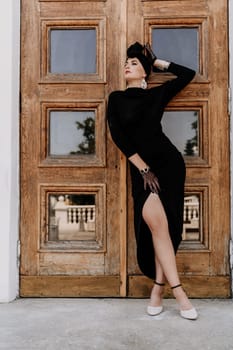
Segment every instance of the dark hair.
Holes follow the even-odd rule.
[[[137,58],[140,62],[144,68],[146,75],[147,80],[151,72],[151,64],[149,60],[145,54],[144,55],[145,49],[145,47],[138,42],[136,42],[130,46],[129,47],[127,50],[127,58]]]

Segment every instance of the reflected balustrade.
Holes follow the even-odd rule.
[[[54,215],[50,217],[50,229],[49,240],[83,240],[93,239],[95,236],[96,209],[95,205],[71,205],[67,203],[64,196],[59,196],[58,200],[53,209]]]
[[[199,197],[195,195],[191,196],[186,196],[184,202],[184,219],[183,228],[182,239],[187,241],[188,240],[200,240],[200,224],[199,220],[200,216],[199,209]]]

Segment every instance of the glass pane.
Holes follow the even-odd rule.
[[[190,195],[185,195],[184,204],[184,221],[182,239],[185,241],[199,241],[201,240],[200,231],[200,199],[198,195],[192,195],[188,194]]]
[[[165,111],[162,121],[163,132],[165,133],[177,148],[183,155],[194,156],[199,156],[199,139],[198,134],[199,136],[199,113],[196,111]]]
[[[95,111],[50,111],[50,155],[59,155],[63,156],[66,155],[93,154],[95,153]]]
[[[66,240],[70,241],[85,240],[93,240],[95,237],[96,217],[95,216],[96,212],[95,207],[95,194],[71,194],[67,193],[65,194],[51,194],[49,197],[49,226],[48,241],[59,241]]]
[[[54,29],[50,31],[50,73],[72,73],[85,74],[96,73],[96,29]]]
[[[199,71],[199,45],[198,28],[154,28],[152,31],[152,47],[157,56],[162,59],[169,61],[173,61],[179,64],[186,66],[195,70],[195,71]]]

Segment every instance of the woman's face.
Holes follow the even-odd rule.
[[[147,76],[144,69],[141,63],[138,59],[139,58],[128,58],[125,63],[124,68],[125,80],[126,78],[127,83],[129,83],[133,81],[140,81]]]

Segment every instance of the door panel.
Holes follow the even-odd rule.
[[[121,199],[118,194],[121,172],[120,167],[121,157],[106,131],[105,113],[106,107],[106,98],[114,86],[120,86],[121,82],[115,72],[120,70],[121,46],[114,41],[118,20],[123,21],[119,3],[112,1],[52,1],[22,0],[22,48],[22,69],[21,160],[21,237],[22,247],[20,289],[21,296],[119,296],[122,292],[122,271],[127,270],[121,268],[124,249],[120,249],[122,237],[122,225],[119,220],[121,205]],[[106,61],[114,70],[107,69]],[[113,49],[116,55],[112,55]]]
[[[183,240],[177,255],[178,268],[184,285],[192,297],[229,296],[230,291],[229,278],[229,263],[228,258],[229,230],[229,128],[227,106],[228,71],[227,42],[227,1],[196,0],[191,3],[186,1],[138,1],[129,0],[128,13],[128,44],[135,41],[150,42],[158,57],[189,66],[197,71],[195,79],[169,103],[163,121],[163,127],[165,131],[184,155],[187,168],[185,191],[184,223]],[[132,223],[132,199],[129,191],[128,195],[130,206],[128,217],[128,266],[129,296],[148,296],[151,288],[151,282],[140,274],[136,261],[134,235]],[[150,87],[159,84],[172,77],[167,73],[156,73],[150,79]],[[140,27],[136,26],[138,22]]]

